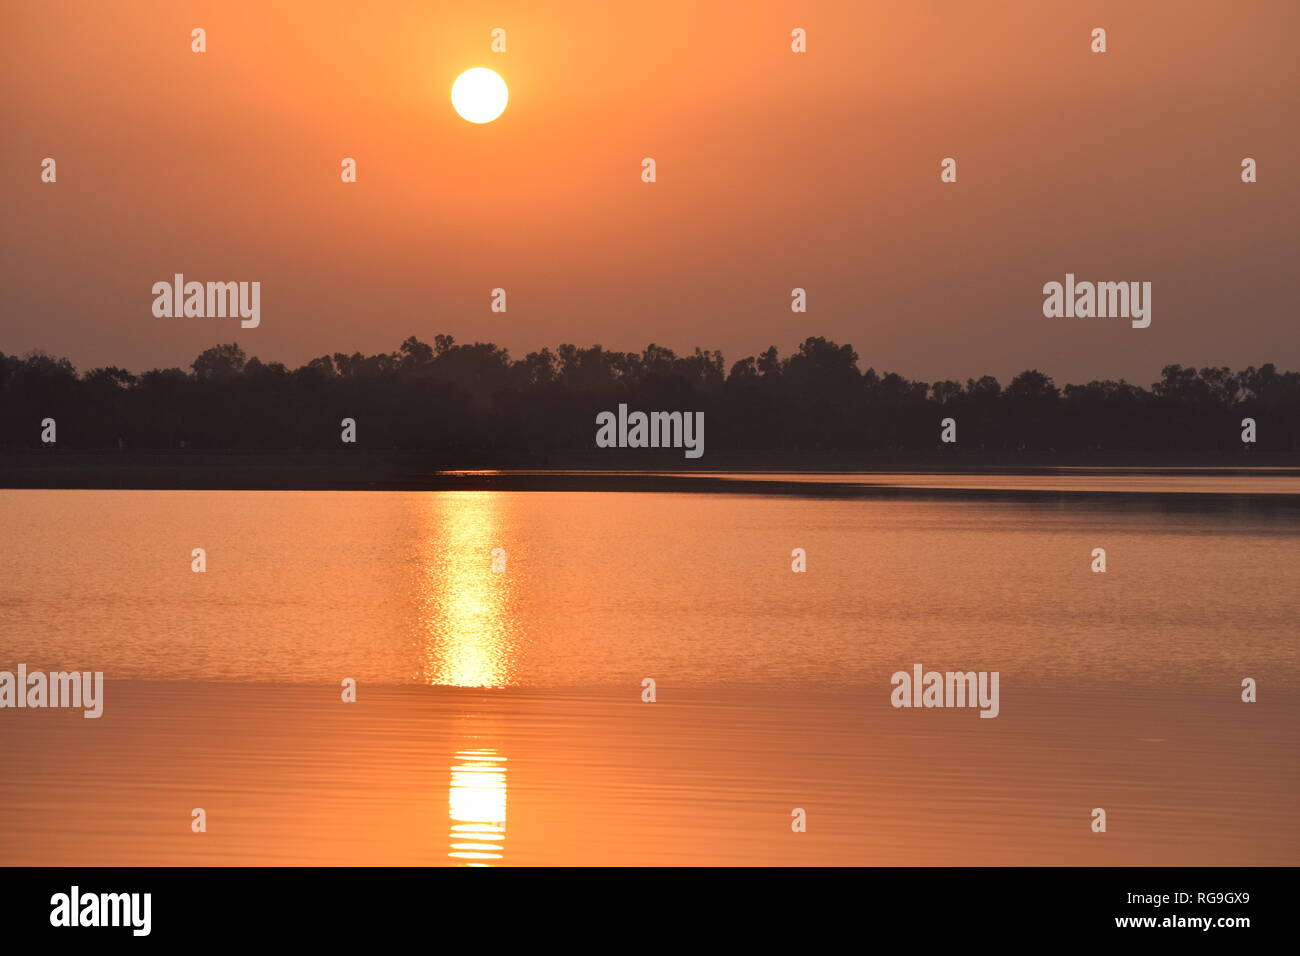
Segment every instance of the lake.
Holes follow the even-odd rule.
[[[1300,593],[1300,479],[1289,473],[1128,473],[1082,470],[1031,475],[720,475],[711,491],[622,491],[616,475],[601,490],[373,492],[0,490],[0,669],[104,671],[104,717],[92,721],[70,710],[0,709],[0,860],[13,864],[1292,864],[1300,862],[1296,595]],[[892,708],[891,674],[924,669],[1000,673],[1000,713],[992,720],[969,708]],[[1243,678],[1258,681],[1258,702],[1241,702]],[[207,833],[190,832],[195,807],[207,811]],[[1091,832],[1091,812],[1106,808],[1107,832]],[[807,572],[791,572],[793,549],[805,550]],[[346,678],[357,681],[356,703],[339,699]],[[1106,573],[1092,572],[1094,548],[1106,550]],[[206,572],[191,571],[193,549],[206,551]],[[794,809],[806,811],[806,832],[791,832]],[[656,701],[642,702],[643,679],[654,679]]]

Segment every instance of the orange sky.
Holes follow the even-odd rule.
[[[1118,376],[1149,384],[1165,363],[1300,366],[1297,302],[1300,5],[1290,2],[961,2],[471,3],[145,2],[8,4],[0,36],[4,226],[0,263],[0,351],[44,350],[90,365],[186,365],[202,347],[235,339],[250,353],[296,365],[323,352],[392,350],[406,335],[496,341],[516,355],[561,341],[637,350],[652,341],[676,349],[721,348],[730,362],[775,343],[785,351],[811,333],[853,343],[867,364],[928,380],[1042,368],[1064,382]],[[1041,286],[1069,272],[1083,279],[1152,281],[1153,325],[1140,331],[1122,321],[1044,319]],[[155,319],[150,286],[178,272],[191,279],[261,281],[262,326],[244,331],[234,319]],[[473,65],[493,67],[510,83],[510,108],[492,125],[471,126],[450,109],[450,82]],[[939,160],[958,158],[958,183],[939,183]],[[1240,183],[1241,157],[1259,160],[1259,183]],[[339,160],[357,158],[359,183],[339,182]],[[1110,52],[1089,53],[1089,32],[1106,27]],[[789,311],[790,289],[808,289],[808,314]],[[808,54],[790,53],[790,29],[808,30]],[[58,183],[38,181],[43,157],[58,159]],[[489,52],[491,28],[507,29],[508,53]],[[509,312],[489,312],[489,291],[507,289]],[[190,52],[192,27],[208,30],[208,53]],[[659,182],[639,181],[643,156],[657,159]]]

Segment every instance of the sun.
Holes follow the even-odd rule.
[[[485,68],[473,68],[462,73],[454,82],[451,91],[451,99],[456,112],[467,121],[478,124],[488,123],[498,118],[506,108],[509,93],[506,83],[495,71]]]

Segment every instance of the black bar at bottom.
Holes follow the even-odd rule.
[[[424,935],[434,944],[443,928],[459,936],[476,926],[493,939],[512,928],[525,934],[532,919],[541,939],[596,930],[592,920],[626,922],[629,941],[646,932],[665,946],[703,919],[711,931],[763,936],[814,930],[819,938],[840,929],[860,937],[886,929],[936,940],[1037,939],[1040,935],[1130,937],[1137,941],[1206,939],[1229,944],[1259,930],[1283,931],[1295,881],[1293,868],[882,868],[853,870],[743,869],[556,870],[508,875],[439,869],[335,868],[12,868],[0,870],[0,915],[6,940],[35,936],[54,943],[62,936],[80,945],[101,943],[276,940],[304,943]]]

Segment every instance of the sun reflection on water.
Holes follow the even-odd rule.
[[[509,685],[514,664],[515,624],[510,604],[510,584],[508,558],[505,572],[493,571],[491,550],[501,545],[502,501],[496,494],[480,492],[453,492],[428,496],[429,531],[425,538],[431,551],[426,557],[420,589],[423,612],[422,674],[425,683],[463,687],[499,687]]]
[[[450,840],[448,856],[467,866],[490,866],[503,859],[506,830],[506,758],[491,749],[459,751],[450,770],[449,796]]]

